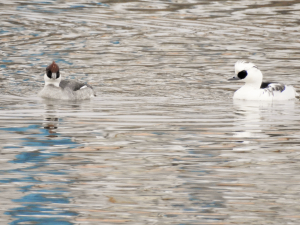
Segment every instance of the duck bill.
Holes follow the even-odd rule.
[[[228,81],[238,80],[242,80],[241,79],[237,77],[233,77],[233,78],[228,79]]]

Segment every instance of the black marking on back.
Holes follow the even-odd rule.
[[[89,84],[81,83],[77,82],[68,80],[61,80],[60,84],[58,85],[63,89],[64,89],[68,87],[69,88],[73,91],[77,91],[84,86],[86,86],[92,89],[93,89],[92,86],[88,85]]]
[[[263,81],[260,88],[263,89],[269,89],[271,91],[278,91],[283,92],[285,89],[285,85],[280,83],[264,82]],[[272,86],[269,86],[270,85]]]
[[[267,88],[270,83],[271,85],[271,82],[262,82],[260,89],[261,88],[262,89]]]
[[[248,75],[246,70],[242,70],[244,71],[240,71],[237,75],[240,79],[243,79]]]

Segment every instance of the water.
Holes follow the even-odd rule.
[[[299,91],[299,29],[300,1],[179,1],[90,1],[86,0],[70,1],[14,1],[2,1],[0,13],[0,44],[1,48],[0,75],[0,132],[1,166],[0,180],[1,224],[198,224],[299,224],[299,188],[300,109],[299,100],[277,103],[265,103],[232,101],[233,92],[242,84],[230,83],[226,80],[234,75],[234,62],[240,59],[252,61],[263,71],[265,80],[275,80],[293,85]],[[91,101],[73,102],[63,102],[39,99],[36,94],[43,86],[44,68],[55,60],[60,67],[63,77],[88,82],[95,87],[98,96]]]

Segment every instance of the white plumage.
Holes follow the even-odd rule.
[[[235,74],[236,76],[228,80],[241,80],[245,82],[245,85],[243,86],[235,92],[233,97],[234,99],[251,100],[275,101],[294,99],[298,95],[292,86],[274,82],[262,82],[263,77],[262,73],[253,63],[249,63],[244,61],[237,61],[235,64]]]

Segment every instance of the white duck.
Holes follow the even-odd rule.
[[[267,101],[286,100],[293,99],[297,96],[299,96],[297,92],[294,90],[293,86],[285,85],[280,83],[274,82],[262,82],[263,77],[262,73],[253,63],[249,63],[244,61],[237,61],[235,64],[235,74],[236,76],[228,80],[241,80],[245,82],[245,85],[243,86],[235,92],[233,97],[234,99],[251,100],[260,100]]]

